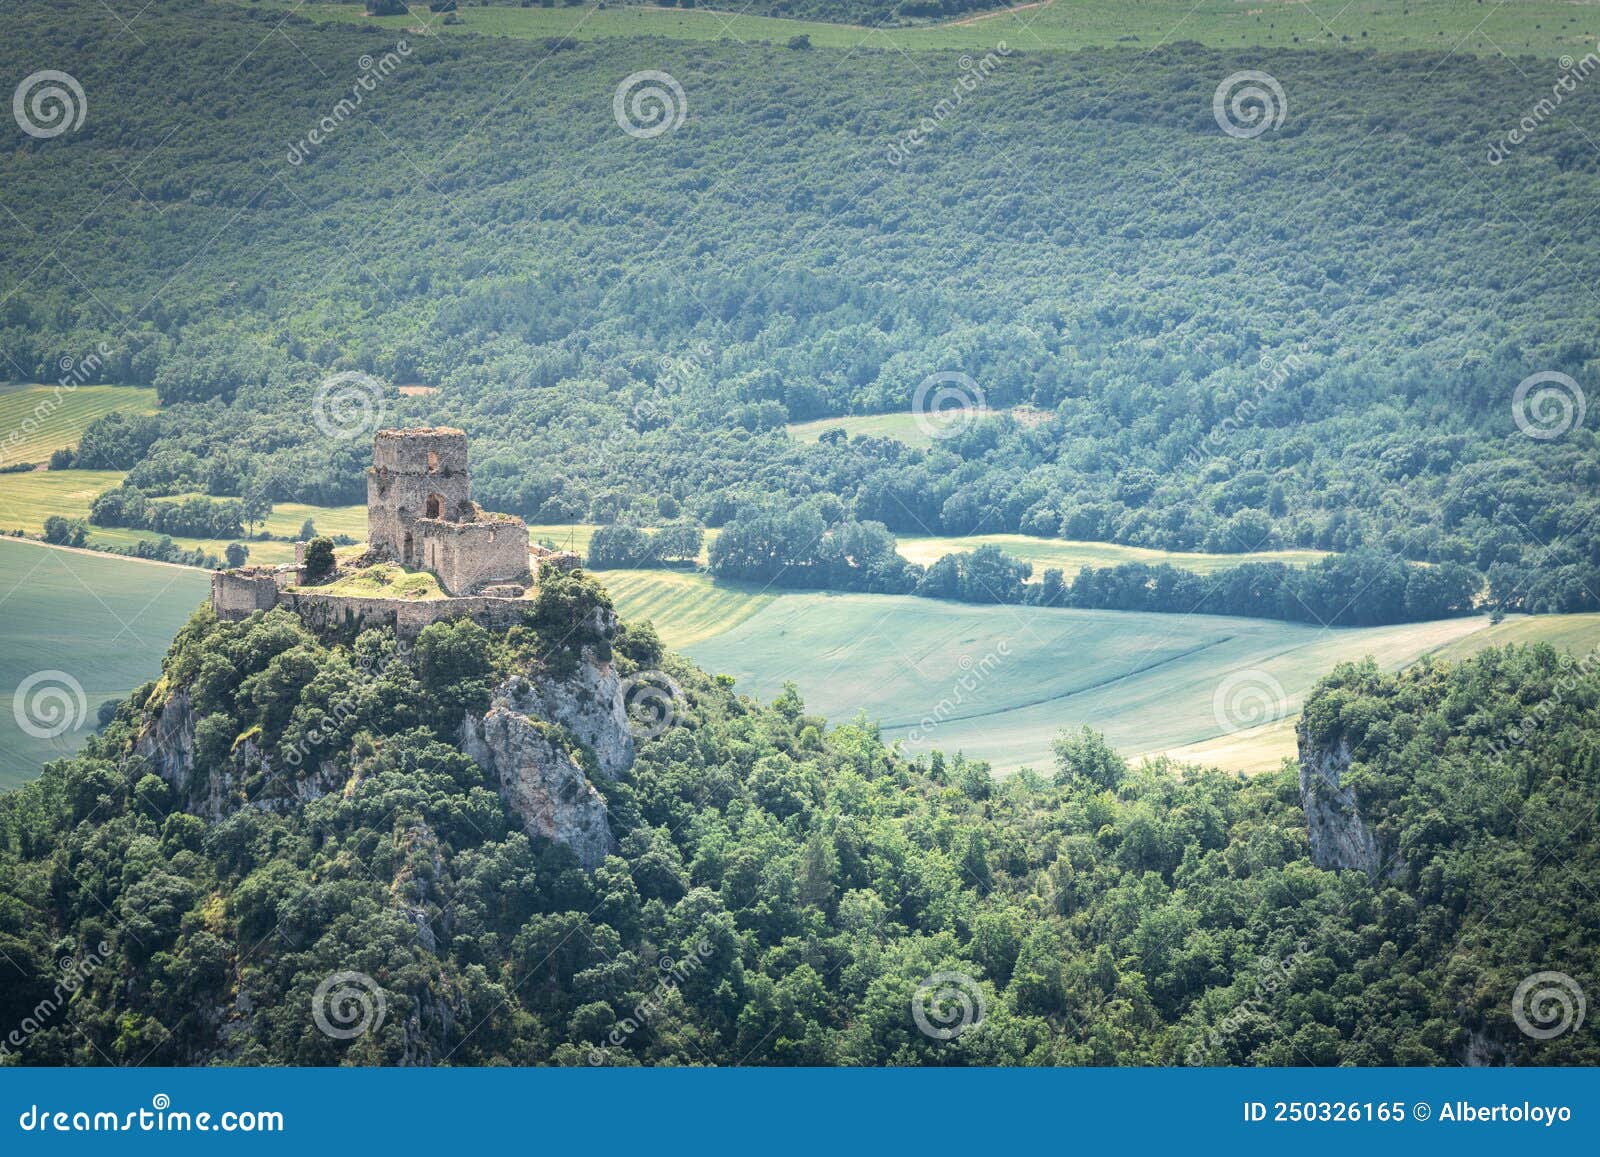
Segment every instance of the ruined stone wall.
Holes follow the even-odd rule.
[[[422,430],[380,430],[374,441],[374,466],[368,470],[368,544],[381,554],[410,566],[419,564],[414,523],[423,518],[451,520],[473,519],[476,513],[471,501],[466,435],[458,430],[442,428]]]
[[[529,581],[529,536],[525,524],[516,519],[504,518],[465,523],[453,523],[426,519],[417,521],[418,565],[434,572],[447,593],[454,595],[470,594],[491,583]]]
[[[424,600],[330,595],[301,591],[283,593],[282,604],[296,613],[308,628],[320,634],[353,635],[370,628],[391,627],[400,638],[413,638],[430,623],[469,618],[490,630],[503,630],[521,623],[532,604],[527,600],[483,597]]]
[[[243,619],[258,610],[271,609],[280,598],[276,572],[268,567],[212,572],[211,597],[213,611],[220,619],[231,620]]]

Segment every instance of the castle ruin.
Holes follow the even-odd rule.
[[[237,620],[278,605],[288,606],[316,629],[390,626],[409,636],[431,622],[469,616],[486,626],[502,628],[520,621],[531,582],[529,532],[521,518],[483,511],[471,498],[467,434],[454,428],[384,429],[375,435],[373,464],[368,471],[368,544],[366,552],[332,577],[389,562],[434,574],[444,598],[412,599],[334,594],[308,584],[303,565],[304,544],[297,544],[295,566],[249,567],[213,573],[212,606],[219,618]],[[533,556],[562,570],[578,566],[577,555],[531,547]]]
[[[529,578],[529,534],[522,520],[512,516],[486,513],[471,498],[466,433],[448,428],[381,430],[375,437],[373,466],[367,471],[369,552],[374,558],[431,571],[449,596],[469,596],[495,585],[526,583]]]

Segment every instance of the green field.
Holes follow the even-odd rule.
[[[55,450],[76,446],[84,429],[93,421],[115,410],[152,414],[156,409],[155,389],[121,386],[87,385],[68,388],[52,385],[0,385],[0,467],[24,463],[43,464]]]
[[[95,725],[97,706],[160,674],[160,661],[177,630],[209,592],[208,574],[200,570],[58,549],[0,538],[0,647],[0,790],[36,777],[43,762],[75,750]],[[83,689],[81,702],[68,684],[55,680],[39,682],[36,688],[67,687],[68,716],[80,724],[55,738],[39,738],[22,731],[13,695],[26,678],[43,671],[62,671]],[[55,717],[31,716],[49,728]],[[21,708],[28,719],[27,700]]]
[[[113,470],[65,470],[0,475],[0,532],[7,533],[19,529],[32,536],[41,534],[45,519],[52,515],[86,519],[95,496],[120,485],[126,474]],[[312,518],[319,533],[348,535],[363,542],[366,532],[366,510],[364,506],[320,507],[294,503],[277,504],[262,529],[291,540],[307,517]],[[161,536],[152,532],[120,528],[91,527],[89,546],[129,547],[142,540],[153,541]],[[249,561],[254,564],[277,564],[293,561],[293,541],[251,541]],[[227,542],[173,535],[173,543],[186,550],[200,548],[219,555]]]
[[[747,692],[771,698],[792,678],[811,708],[837,721],[863,709],[912,750],[957,749],[991,761],[998,770],[1049,765],[1049,740],[1063,728],[1089,723],[1129,755],[1169,752],[1242,770],[1257,770],[1295,752],[1290,719],[1313,683],[1339,662],[1371,655],[1386,669],[1398,669],[1431,652],[1458,659],[1490,645],[1545,640],[1577,652],[1600,645],[1600,615],[1516,618],[1492,628],[1484,617],[1376,628],[1328,630],[1297,624],[1235,618],[965,605],[902,597],[799,594],[781,596],[737,628],[685,648],[704,668],[735,675]],[[1248,727],[1231,734],[1219,723],[1213,699],[1230,673],[1252,681],[1262,671],[1282,689],[1278,726]],[[1236,726],[1255,719],[1230,718]]]
[[[410,17],[369,18],[359,4],[294,4],[295,10],[314,19],[353,21],[441,34],[471,33],[532,39],[659,36],[671,39],[785,43],[803,33],[815,47],[915,51],[991,48],[1003,40],[1014,49],[1031,50],[1114,46],[1147,49],[1188,40],[1215,46],[1326,47],[1487,55],[1531,55],[1549,58],[1593,47],[1600,30],[1600,12],[1594,4],[1541,0],[1489,3],[1472,0],[1362,0],[1295,3],[1243,3],[1232,0],[1053,0],[936,25],[883,29],[772,18],[710,8],[687,10],[611,4],[604,7],[461,7],[458,24],[447,25],[418,4]]]
[[[1205,574],[1249,562],[1281,562],[1301,567],[1325,556],[1326,552],[1306,550],[1265,551],[1235,554],[1173,552],[1107,543],[1083,542],[1016,534],[994,534],[965,536],[907,536],[898,538],[899,553],[910,561],[927,566],[946,554],[971,551],[985,545],[995,545],[1011,557],[1034,564],[1033,581],[1039,581],[1045,568],[1060,568],[1070,581],[1083,566],[1109,567],[1131,562],[1155,565],[1164,563]]]
[[[46,517],[57,514],[73,518],[86,518],[93,499],[102,492],[120,485],[125,472],[112,470],[68,470],[64,471],[40,471],[0,475],[0,533],[20,529],[31,535],[40,534]]]
[[[666,646],[681,649],[731,630],[758,613],[778,596],[747,586],[717,582],[702,574],[656,570],[623,570],[594,572],[612,594],[619,613],[626,620],[651,619]]]

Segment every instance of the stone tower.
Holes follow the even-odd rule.
[[[439,427],[435,428],[378,431],[375,440],[372,466],[368,472],[368,534],[370,547],[379,554],[408,566],[421,564],[417,520],[427,518],[454,522],[474,520],[475,510],[471,500],[466,433],[455,429]]]
[[[368,472],[369,549],[376,556],[433,572],[448,595],[463,596],[486,592],[521,595],[521,586],[530,580],[529,532],[519,518],[482,511],[471,499],[466,434],[448,427],[378,431],[374,446],[374,463]]]

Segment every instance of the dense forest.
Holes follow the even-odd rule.
[[[332,503],[359,501],[368,447],[306,421],[320,382],[336,371],[364,371],[387,381],[385,421],[444,421],[472,431],[481,501],[542,522],[726,522],[830,498],[840,525],[878,523],[898,533],[1024,532],[1173,549],[1358,548],[1474,569],[1508,610],[1593,610],[1600,585],[1600,463],[1592,429],[1546,390],[1513,403],[1518,384],[1541,372],[1594,382],[1598,257],[1592,238],[1600,165],[1590,144],[1600,96],[1583,86],[1502,165],[1483,156],[1531,91],[1518,62],[1457,56],[1427,61],[1361,52],[1166,48],[1007,54],[914,148],[904,140],[968,72],[938,55],[616,40],[551,44],[531,68],[528,45],[455,35],[396,46],[397,34],[184,0],[142,16],[140,42],[99,51],[114,22],[97,4],[22,0],[36,35],[0,46],[9,75],[46,56],[78,77],[99,114],[50,141],[18,135],[0,165],[15,221],[0,261],[11,294],[0,305],[0,362],[14,378],[48,380],[104,343],[99,379],[155,384],[165,407],[156,419],[108,419],[86,436],[81,465],[118,463],[145,494]],[[965,373],[995,414],[925,448],[843,432],[805,445],[782,432],[785,421],[909,409],[922,382],[939,373]],[[1217,130],[1211,78],[1264,65],[1284,82],[1293,110],[1281,130],[1242,142]],[[612,118],[617,84],[642,69],[670,71],[688,99],[683,125],[650,141],[630,137]],[[288,153],[388,52],[396,62],[322,144],[290,161]],[[439,392],[402,398],[391,387],[419,382]]]
[[[84,752],[0,800],[0,1024],[32,1026],[0,1051],[8,1064],[1311,1064],[1600,1063],[1593,1032],[1534,1038],[1518,1032],[1509,997],[1526,975],[1561,964],[1585,988],[1596,983],[1600,928],[1590,882],[1600,870],[1592,804],[1600,785],[1600,676],[1547,647],[1495,650],[1455,667],[1426,663],[1393,678],[1368,665],[1340,667],[1306,707],[1306,750],[1345,761],[1344,784],[1382,854],[1370,873],[1314,867],[1295,768],[1248,778],[1161,761],[1131,768],[1088,729],[1057,741],[1055,763],[997,781],[982,762],[898,753],[863,720],[827,725],[790,692],[758,704],[662,650],[648,623],[585,634],[609,599],[583,572],[547,581],[526,625],[495,635],[469,623],[429,626],[409,649],[376,630],[339,643],[315,637],[283,610],[222,624],[203,608],[174,642],[160,681],[136,690]],[[677,682],[675,709],[616,780],[596,776],[621,851],[586,872],[566,846],[525,835],[457,734],[507,673],[552,679],[586,649],[627,673],[662,668]],[[197,713],[192,774],[172,782],[132,748],[147,715],[181,689]],[[386,1014],[362,1034],[320,1031],[312,1011],[329,977],[357,972],[381,990]],[[183,809],[210,784],[236,802],[206,820]],[[272,773],[236,759],[248,745],[280,757]],[[961,1010],[960,1033],[920,1030],[916,1007],[944,1026]],[[952,990],[919,1005],[930,979]]]

